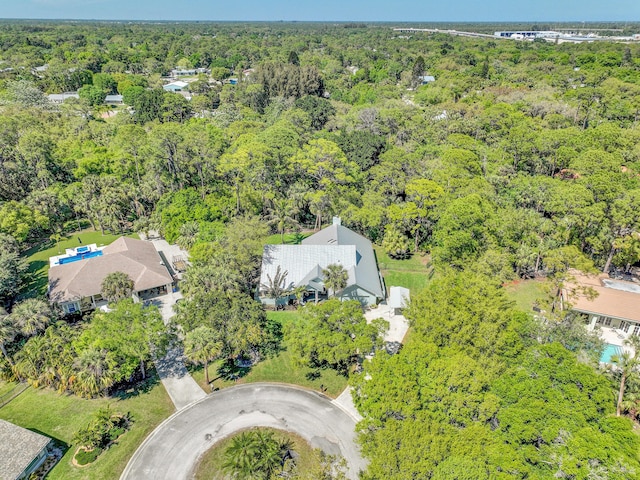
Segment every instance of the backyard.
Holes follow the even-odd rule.
[[[431,266],[429,257],[424,255],[412,255],[409,259],[398,260],[390,258],[384,251],[382,247],[375,245],[374,246],[379,268],[382,274],[388,292],[390,286],[401,286],[409,289],[412,295],[416,294],[421,290],[426,287],[433,275],[433,267]]]
[[[99,231],[95,231],[92,229],[87,229],[62,237],[57,243],[53,240],[48,240],[28,250],[22,255],[26,257],[29,266],[28,270],[26,283],[23,289],[23,293],[27,296],[38,296],[43,295],[47,292],[47,287],[49,263],[49,258],[64,253],[66,248],[74,248],[83,245],[96,244],[99,246],[108,245],[121,236],[120,234],[103,234]],[[128,234],[134,238],[138,238],[137,234]]]
[[[529,280],[518,280],[510,282],[504,285],[505,292],[508,298],[514,301],[519,309],[525,312],[532,312],[534,305],[543,310],[550,308],[548,304],[549,299],[548,286],[544,279],[531,279]]]
[[[89,400],[66,394],[59,394],[51,390],[28,388],[0,409],[0,418],[55,439],[57,444],[67,448],[63,457],[47,476],[47,480],[92,480],[117,479],[131,456],[142,441],[155,427],[174,412],[174,407],[163,386],[153,377],[143,384],[114,396]],[[71,443],[75,432],[86,425],[97,410],[108,405],[116,412],[125,413],[130,412],[133,420],[132,428],[94,462],[84,467],[75,467],[70,463],[77,446]],[[0,392],[8,385],[0,382]]]

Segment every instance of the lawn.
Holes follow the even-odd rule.
[[[319,378],[313,378],[312,374],[313,370],[305,366],[298,365],[289,351],[285,342],[283,346],[284,350],[274,357],[268,358],[255,365],[236,381],[219,378],[218,370],[222,362],[218,361],[209,366],[210,379],[213,380],[213,388],[219,389],[242,383],[271,382],[294,384],[323,392],[328,395],[335,398],[347,387],[348,379],[329,369],[321,371]],[[273,312],[266,312],[269,317],[280,322],[284,325],[290,322],[295,322],[298,318],[297,311],[283,311]],[[205,391],[210,391],[211,387],[207,388],[204,378],[204,368],[197,368],[192,371],[192,375]]]
[[[307,231],[303,232],[286,233],[284,236],[284,244],[300,244],[302,240],[314,233],[313,231]],[[267,237],[264,244],[271,244],[275,245],[278,244],[282,244],[282,238],[280,234],[274,234]]]
[[[429,257],[420,255],[414,255],[408,259],[400,260],[393,259],[388,256],[380,246],[374,246],[380,270],[383,276],[387,290],[392,286],[401,286],[409,289],[412,295],[414,295],[427,286],[433,274],[433,268],[430,264]]]
[[[24,427],[44,434],[70,446],[61,460],[47,476],[47,480],[99,480],[119,478],[129,459],[146,436],[160,423],[174,412],[174,407],[164,388],[157,380],[153,379],[148,383],[141,386],[139,393],[125,392],[121,398],[113,397],[88,400],[71,395],[60,395],[51,390],[29,388],[9,403],[0,409],[0,418]],[[115,411],[124,413],[130,412],[133,419],[132,429],[127,432],[92,464],[81,468],[72,466],[71,460],[78,445],[72,445],[72,439],[76,431],[87,424],[96,410],[107,405],[111,406]]]
[[[96,244],[99,246],[108,245],[121,236],[120,234],[107,234],[103,235],[100,231],[95,231],[92,229],[86,229],[63,237],[57,244],[52,240],[46,241],[26,251],[23,256],[27,257],[27,261],[29,266],[26,285],[23,289],[24,295],[44,295],[47,289],[49,262],[50,257],[60,254],[64,254],[66,248],[74,248],[81,245]],[[138,238],[137,234],[128,234],[134,238]]]
[[[511,282],[504,285],[505,291],[508,298],[514,301],[519,309],[526,312],[531,312],[534,305],[544,310],[549,309],[549,302],[548,283],[542,279],[531,279]]]

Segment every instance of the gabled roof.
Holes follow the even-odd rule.
[[[0,478],[3,480],[13,480],[18,478],[30,464],[50,442],[51,438],[45,436],[0,419]]]
[[[566,290],[567,296],[572,309],[581,312],[605,316],[640,323],[640,285],[632,282],[611,279],[607,275],[589,276],[579,273],[574,273],[574,279]],[[588,288],[598,294],[594,299],[586,292],[582,292],[575,287]]]
[[[57,303],[76,300],[100,293],[102,281],[109,273],[122,272],[128,275],[134,282],[134,291],[141,291],[170,284],[173,280],[152,243],[127,237],[120,237],[111,244],[103,249],[103,255],[98,257],[52,267],[49,271],[50,300]]]
[[[302,245],[266,245],[264,248],[260,284],[269,286],[269,278],[274,279],[279,265],[282,275],[287,271],[286,282],[286,287],[291,288],[296,286],[317,284],[317,280],[322,278],[322,270],[331,264],[341,264],[348,273],[347,287],[356,285],[379,298],[385,298],[381,283],[372,244],[368,239],[340,225],[332,225],[303,240]]]
[[[188,83],[183,81],[178,80],[167,84],[166,84],[162,87],[166,89],[167,87],[172,88],[170,87],[184,88],[188,86],[189,85]]]
[[[326,228],[303,240],[301,245],[353,245],[356,247],[355,278],[355,283],[365,290],[380,298],[385,297],[380,278],[375,255],[372,243],[365,237],[339,224],[339,221]]]
[[[264,248],[260,284],[269,286],[269,276],[273,281],[279,266],[282,275],[286,272],[286,288],[292,288],[296,286],[305,285],[322,277],[322,270],[331,264],[341,264],[347,271],[354,266],[356,259],[356,249],[354,245],[334,246],[299,245],[266,245]]]

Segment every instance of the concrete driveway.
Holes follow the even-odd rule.
[[[259,426],[270,427],[295,432],[307,440],[314,447],[329,453],[344,456],[349,467],[348,477],[354,480],[358,478],[358,471],[367,467],[355,442],[355,420],[322,394],[291,386],[258,383],[237,386],[216,392],[174,414],[151,433],[134,454],[121,476],[121,480],[178,480],[191,479],[199,457],[218,441],[240,430]]]

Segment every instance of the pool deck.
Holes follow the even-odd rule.
[[[634,347],[628,345],[624,345],[624,341],[628,335],[621,331],[621,330],[603,326],[600,326],[600,336],[605,343],[621,347],[625,351],[631,352],[633,355],[634,351]]]

